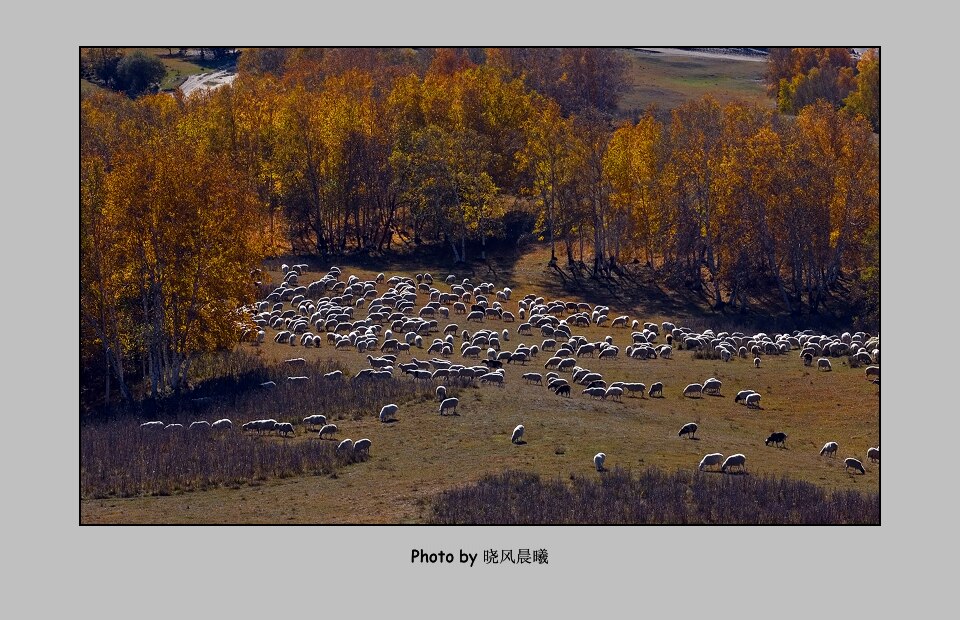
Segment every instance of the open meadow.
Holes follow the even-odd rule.
[[[438,358],[471,367],[481,362],[461,356],[462,331],[496,330],[501,352],[537,344],[541,351],[524,363],[504,363],[503,385],[462,378],[419,380],[395,367],[389,379],[354,378],[380,350],[359,352],[355,346],[336,348],[321,330],[319,347],[275,343],[278,328],[266,327],[263,343],[243,341],[233,351],[198,365],[190,400],[138,416],[81,425],[81,523],[288,524],[397,524],[434,522],[434,504],[441,492],[469,487],[487,476],[512,471],[538,475],[543,482],[564,484],[646,472],[651,466],[667,475],[684,471],[686,484],[709,479],[735,485],[768,478],[804,481],[827,493],[880,494],[880,465],[867,459],[867,449],[880,445],[880,387],[867,379],[864,366],[851,368],[846,355],[831,358],[831,372],[805,365],[796,347],[783,354],[761,354],[756,367],[753,354],[722,361],[674,345],[670,358],[633,359],[625,352],[644,323],[670,322],[694,332],[737,332],[736,315],[664,314],[664,299],[633,297],[623,308],[609,302],[609,318],[628,315],[626,328],[605,324],[571,329],[593,343],[609,338],[620,350],[615,358],[598,359],[596,353],[576,358],[577,365],[601,374],[607,385],[617,382],[663,383],[662,397],[624,393],[619,399],[590,397],[567,371],[558,373],[573,385],[569,398],[522,379],[523,373],[549,373],[543,366],[553,353],[542,349],[545,338],[537,328],[520,335],[520,302],[527,295],[587,304],[594,310],[598,300],[567,294],[548,263],[549,249],[538,247],[520,256],[507,269],[460,272],[438,263],[401,262],[379,270],[375,264],[339,264],[342,282],[353,276],[372,283],[382,271],[387,279],[433,273],[433,289],[450,292],[446,277],[513,290],[501,307],[519,318],[512,323],[488,316],[480,324],[450,309],[449,318],[437,317],[437,332],[423,335],[423,344],[398,353],[396,364]],[[230,418],[234,428],[222,431],[172,430],[145,431],[137,425],[150,420],[184,424]],[[715,453],[746,455],[745,473],[697,470],[702,456]],[[92,449],[107,433],[123,438],[134,464],[101,460],[118,442]],[[294,424],[290,435],[242,430],[244,422],[269,418]],[[371,440],[369,455],[354,459],[335,454],[335,447],[345,438]],[[723,382],[719,394],[683,397],[684,387],[713,377]],[[284,281],[280,264],[287,261],[269,259],[261,276],[265,292]],[[450,356],[427,350],[452,322],[457,324]],[[308,266],[298,280],[303,285],[320,280],[334,266],[303,259]],[[459,402],[454,413],[441,415],[435,389],[442,383]],[[322,413],[338,430],[324,438],[301,420]],[[759,408],[734,402],[737,392],[748,388],[762,394]],[[845,457],[856,457],[864,464],[865,474],[844,470]],[[380,421],[379,409],[390,402],[400,406],[392,420]],[[416,317],[431,297],[421,291],[409,316]],[[820,456],[820,448],[830,440],[840,444],[836,455]],[[788,434],[782,447],[764,442],[774,431]],[[689,421],[698,425],[695,437],[677,435]],[[511,433],[519,423],[525,428],[521,443],[511,443]],[[605,452],[604,472],[597,472],[593,458]],[[374,287],[380,297],[392,286],[385,280]],[[152,470],[160,462],[171,468],[163,476]],[[329,380],[322,375],[340,369],[343,378]],[[355,308],[354,320],[367,316],[367,307]],[[653,346],[667,342],[662,328]],[[287,296],[281,310],[295,309]],[[747,337],[764,330],[740,329]],[[284,361],[303,357],[297,368]]]

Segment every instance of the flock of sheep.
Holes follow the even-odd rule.
[[[555,395],[570,398],[574,389],[596,400],[621,400],[623,396],[663,398],[663,382],[653,383],[606,381],[602,373],[581,366],[583,357],[599,361],[624,356],[642,360],[672,357],[675,351],[699,351],[724,362],[749,357],[759,369],[762,355],[783,355],[797,350],[804,365],[827,371],[833,370],[829,357],[847,357],[851,366],[866,365],[866,377],[879,385],[879,337],[860,332],[826,336],[809,330],[790,334],[699,332],[668,322],[658,324],[633,320],[625,314],[611,318],[607,306],[546,299],[531,293],[516,301],[516,313],[507,308],[514,298],[512,289],[447,276],[440,285],[428,272],[413,277],[378,275],[374,280],[364,280],[334,267],[321,277],[302,284],[308,265],[282,265],[282,282],[261,301],[241,309],[240,341],[263,346],[269,328],[274,343],[292,348],[328,346],[361,354],[369,366],[353,376],[350,381],[407,376],[413,381],[439,383],[436,392],[439,415],[456,415],[459,399],[447,396],[447,383],[504,386],[508,379],[507,366],[521,366],[520,381],[548,387]],[[718,466],[721,472],[745,469],[745,455],[710,453],[699,462],[699,470]],[[630,344],[621,350],[610,334],[595,342],[575,331],[590,326],[630,329]],[[283,436],[294,434],[293,424],[269,419],[248,421],[240,428],[260,434],[271,431]],[[721,380],[711,377],[685,386],[680,394],[692,398],[721,394]],[[303,426],[317,431],[319,438],[336,435],[338,427],[319,414],[302,419]],[[341,440],[336,452],[369,453],[370,439]],[[734,402],[760,410],[761,394],[749,389],[737,392]],[[400,406],[391,402],[380,409],[378,419],[384,423],[396,421]],[[512,337],[532,336],[536,330],[543,339],[538,344],[509,346]],[[189,427],[232,428],[230,420],[219,420],[211,424],[200,420]],[[528,369],[541,354],[550,356],[543,365],[545,375]],[[307,365],[304,357],[285,359],[285,365],[294,371]],[[678,436],[695,438],[697,423],[684,424]],[[521,443],[525,428],[522,423],[512,430],[511,443]],[[765,443],[784,446],[786,433],[773,433]],[[862,462],[848,457],[844,467],[865,473]],[[603,472],[606,455],[601,452],[594,457],[594,467]],[[143,424],[144,429],[177,427],[156,421]],[[839,446],[829,441],[820,455],[833,455]],[[323,375],[326,380],[346,380],[340,370]],[[879,463],[879,448],[871,448],[867,457]],[[293,373],[285,381],[295,383],[309,378]],[[451,317],[463,317],[463,325],[450,321]],[[501,329],[485,327],[493,322],[501,323]],[[277,387],[272,381],[262,384],[266,388]],[[421,350],[428,359],[418,359]]]

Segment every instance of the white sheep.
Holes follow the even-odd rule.
[[[336,454],[345,453],[348,455],[352,454],[354,450],[354,442],[348,438],[341,441],[336,448],[335,450]]]
[[[868,366],[865,370],[865,375],[867,379],[874,376],[878,378],[880,377],[880,366]]]
[[[140,424],[140,429],[164,429],[166,425],[161,421],[151,421]]]
[[[712,453],[704,456],[700,462],[698,468],[700,471],[704,471],[706,467],[715,466],[719,466],[723,461],[724,455],[720,453]]]
[[[879,447],[872,447],[868,449],[867,454],[868,459],[874,462],[880,462],[880,452]]]
[[[183,424],[177,423],[170,423],[172,424],[168,424],[163,428],[166,430],[173,430],[184,429]]]
[[[755,392],[746,396],[745,401],[746,406],[751,407],[760,408],[760,401],[761,395]]]
[[[608,398],[612,398],[615,400],[620,401],[624,390],[620,387],[613,386],[606,389],[602,399],[606,400]]]
[[[294,433],[294,427],[292,423],[286,422],[278,423],[274,428],[280,436],[281,435],[286,436],[286,435]]]
[[[451,409],[455,412],[459,403],[458,398],[452,397],[443,400],[439,408],[439,415],[445,415],[446,410]]]
[[[315,414],[303,418],[302,423],[305,425],[313,427],[313,426],[320,425],[321,427],[327,423],[327,419],[325,415],[319,414]]]
[[[698,383],[693,383],[686,386],[683,391],[683,396],[692,396],[695,394],[698,398],[702,395],[703,386]]]
[[[605,453],[600,452],[594,456],[593,461],[597,471],[600,472],[604,471],[604,464],[606,456]]]
[[[858,459],[851,457],[844,459],[845,469],[851,468],[857,470],[862,474],[865,474],[865,470],[862,464]]]
[[[386,422],[390,421],[397,412],[399,408],[397,404],[389,404],[382,407],[379,414],[379,420],[382,422]]]
[[[196,421],[192,422],[189,426],[189,430],[200,429],[208,430],[212,427],[208,421],[203,420],[201,421]]]
[[[212,423],[211,426],[212,429],[232,429],[232,424],[231,420],[227,419],[219,419]]]
[[[831,361],[827,358],[819,358],[817,361],[817,366],[818,370],[822,369],[828,371],[832,371]]]
[[[735,466],[741,471],[745,471],[745,456],[742,454],[735,454],[726,458],[721,467],[721,472],[726,472],[727,468],[731,468]]]
[[[757,357],[755,357],[754,362],[755,368],[759,368],[761,364],[761,358]]]
[[[530,382],[528,383],[542,385],[543,376],[539,373],[524,373],[522,376],[525,382]]]
[[[720,380],[711,377],[704,382],[702,388],[703,393],[714,394],[719,396],[722,384]]]
[[[745,401],[747,397],[751,394],[755,393],[755,390],[746,389],[747,390],[742,390],[737,393],[734,400],[735,404],[741,401]]]
[[[324,379],[338,379],[342,378],[343,374],[342,370],[337,370],[330,372],[323,375]]]
[[[436,388],[436,395],[438,400],[442,401],[446,398],[447,390],[445,386],[441,385]]]
[[[334,435],[338,432],[338,428],[336,424],[325,424],[319,432],[319,436],[321,439],[326,435]]]
[[[362,453],[368,454],[371,446],[371,440],[367,438],[363,438],[355,442],[353,448],[354,454],[359,456]]]
[[[820,452],[820,456],[826,455],[834,456],[837,451],[839,446],[837,442],[829,441],[823,447]]]
[[[524,426],[521,424],[516,426],[512,433],[511,442],[515,444],[520,441],[524,433]]]

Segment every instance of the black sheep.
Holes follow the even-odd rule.
[[[785,447],[785,440],[787,439],[787,435],[782,432],[775,432],[770,435],[765,441],[765,445],[769,445],[771,443]]]
[[[699,426],[695,423],[691,422],[684,425],[679,431],[678,436],[681,437],[686,434],[688,434],[695,439],[695,434]]]

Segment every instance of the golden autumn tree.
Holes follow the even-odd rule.
[[[879,49],[873,48],[863,53],[857,64],[856,87],[850,94],[845,101],[846,108],[855,114],[861,114],[868,120],[876,133],[880,133],[880,64]]]
[[[81,287],[91,291],[81,298],[81,316],[104,326],[104,344],[116,355],[132,355],[143,361],[152,397],[181,390],[187,385],[191,363],[198,354],[231,345],[237,338],[237,308],[253,298],[250,271],[261,259],[253,248],[256,200],[227,155],[215,153],[203,138],[208,133],[196,125],[200,120],[183,114],[173,97],[145,97],[134,103],[140,134],[122,142],[107,160],[94,154],[83,158],[81,181],[82,232]],[[123,382],[120,360],[111,360],[111,365]]]
[[[540,99],[536,104],[525,126],[526,140],[524,147],[517,154],[518,167],[528,175],[530,180],[528,191],[539,200],[542,209],[540,223],[545,229],[551,245],[551,262],[556,260],[555,244],[558,213],[562,209],[563,187],[568,183],[570,175],[570,162],[573,144],[572,125],[562,114],[558,103],[548,99]],[[568,251],[568,260],[572,262],[572,256]]]
[[[660,231],[662,197],[660,187],[662,169],[664,165],[664,144],[663,127],[654,117],[652,111],[645,114],[633,125],[628,123],[619,127],[613,132],[604,161],[605,173],[609,180],[611,191],[610,201],[614,208],[629,211],[631,225],[629,229],[630,241],[635,249],[639,250],[648,265],[655,266],[660,254],[656,248],[661,246]]]

